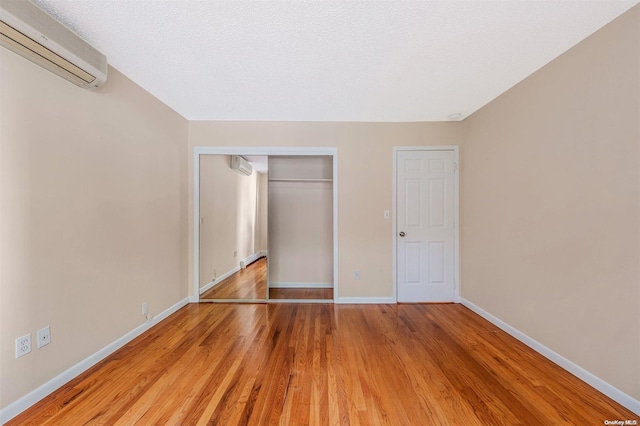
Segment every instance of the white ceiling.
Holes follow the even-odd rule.
[[[450,120],[453,113],[466,117],[634,5],[640,0],[468,1],[194,1],[34,0],[108,56],[110,64],[189,120],[358,121],[433,121]]]

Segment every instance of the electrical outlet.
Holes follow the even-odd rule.
[[[15,357],[18,358],[27,354],[31,351],[31,336],[32,335],[28,334],[23,336],[16,339],[15,342]]]
[[[37,331],[37,347],[38,349],[50,343],[51,343],[51,339],[50,328],[51,327],[47,326]]]
[[[361,276],[360,275],[360,270],[355,270],[354,273],[354,279],[356,280],[360,280]]]
[[[234,251],[233,253],[234,257],[237,257],[237,251]]]

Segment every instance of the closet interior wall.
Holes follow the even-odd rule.
[[[333,288],[333,159],[329,156],[269,156],[268,210],[269,268],[269,288]]]

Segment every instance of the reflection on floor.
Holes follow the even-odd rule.
[[[257,299],[262,300],[266,298],[267,287],[267,258],[261,258],[244,269],[234,274],[201,295],[199,299]],[[306,299],[329,300],[333,299],[333,288],[272,288],[269,291],[269,299]]]
[[[269,291],[269,298],[272,299],[333,299],[333,288],[271,288]]]
[[[261,258],[251,264],[245,269],[234,274],[200,296],[200,299],[266,299],[267,263],[266,258]]]

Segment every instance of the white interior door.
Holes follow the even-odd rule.
[[[397,151],[397,159],[396,217],[397,223],[397,292],[399,302],[453,302],[456,294],[455,269],[456,261],[455,231],[455,211],[457,204],[455,198],[456,155],[454,151]]]

